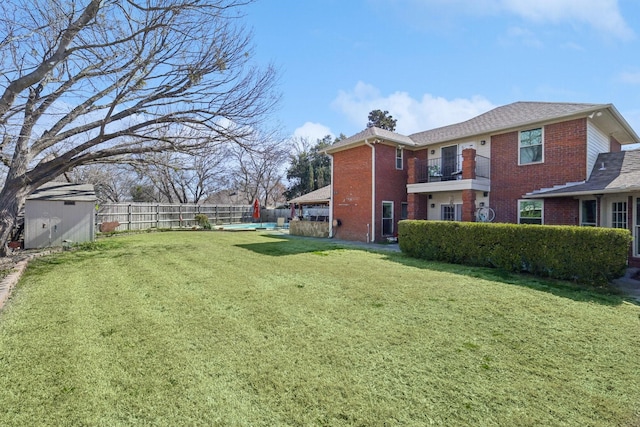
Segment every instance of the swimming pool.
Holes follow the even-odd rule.
[[[213,227],[218,230],[237,231],[263,230],[272,230],[276,229],[277,224],[272,222],[266,222],[262,223],[242,223],[234,224],[218,225]]]

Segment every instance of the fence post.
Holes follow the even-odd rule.
[[[131,229],[131,225],[132,215],[131,208],[132,208],[131,204],[128,204],[127,209],[127,230],[130,231]]]

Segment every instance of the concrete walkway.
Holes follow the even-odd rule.
[[[640,280],[636,280],[638,276],[640,269],[636,268],[629,268],[624,276],[618,279],[612,280],[611,286],[630,298],[636,300],[634,301],[640,302]]]
[[[333,238],[326,238],[312,237],[292,235],[288,233],[288,230],[275,230],[273,233],[292,239],[297,239],[320,240],[345,246],[349,246],[378,251],[382,251],[401,252],[398,243],[386,243],[382,244],[376,243],[370,243],[355,241],[350,241]]]

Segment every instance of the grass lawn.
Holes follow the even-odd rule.
[[[170,426],[397,426],[636,426],[640,425],[640,308],[618,296],[577,289],[568,284],[502,274],[496,271],[419,261],[394,253],[378,253],[336,245],[328,240],[291,239],[255,233],[169,232],[115,237],[99,241],[90,249],[56,254],[33,262],[0,315],[0,426],[110,426],[147,425]]]

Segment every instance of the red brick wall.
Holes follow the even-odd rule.
[[[359,241],[367,241],[367,232],[372,233],[371,212],[371,201],[372,197],[371,186],[371,148],[365,145],[334,153],[333,212],[334,219],[340,219],[342,225],[334,228],[334,234],[336,238]],[[403,154],[403,170],[396,169],[396,146],[375,143],[376,169],[375,236],[371,235],[371,239],[382,242],[382,201],[390,201],[394,202],[394,235],[397,231],[397,223],[401,218],[402,203],[407,201],[406,187],[407,181],[408,157],[414,155],[406,150]]]
[[[491,186],[490,205],[496,212],[495,222],[517,223],[517,201],[525,194],[538,189],[584,180],[586,176],[586,118],[568,121],[544,126],[544,163],[518,166],[519,132],[513,132],[492,136],[491,143]],[[577,215],[577,201],[569,207],[560,207],[560,203],[546,200],[544,215],[546,224],[575,224],[573,217]]]
[[[333,153],[333,218],[341,221],[342,225],[333,229],[335,238],[358,241],[366,241],[367,225],[371,223],[371,148],[365,145]]]
[[[397,234],[397,223],[401,217],[401,202],[407,202],[406,186],[407,182],[408,156],[413,154],[404,150],[403,157],[403,169],[399,170],[395,168],[396,162],[396,147],[382,144],[375,144],[376,156],[376,233],[375,240],[380,242],[383,238],[382,231],[382,201],[390,201],[394,202],[394,234]]]
[[[622,150],[621,145],[614,137],[610,137],[610,152],[619,152]]]
[[[426,195],[413,193],[407,195],[408,203],[409,204],[408,209],[409,212],[408,219],[426,220],[427,216],[428,196]]]
[[[544,201],[544,224],[549,225],[579,225],[579,200],[571,198],[549,198]]]

